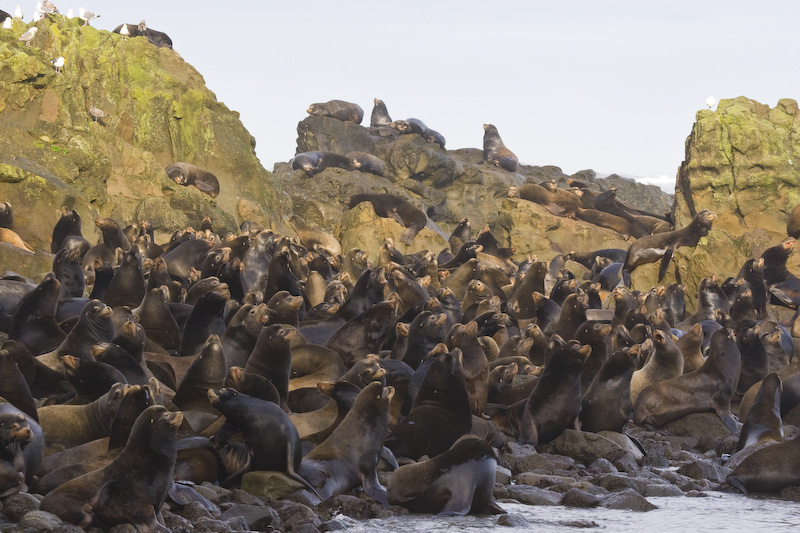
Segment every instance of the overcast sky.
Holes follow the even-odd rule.
[[[219,100],[241,114],[241,120],[257,141],[257,155],[267,169],[294,156],[297,125],[311,103],[339,99],[358,103],[365,111],[364,125],[368,125],[374,97],[384,100],[393,119],[418,118],[447,138],[447,148],[482,147],[483,123],[495,123],[506,146],[528,165],[557,165],[570,174],[582,169],[659,179],[672,185],[697,111],[712,94],[718,100],[743,95],[773,107],[780,98],[800,98],[800,72],[797,67],[799,1],[721,1],[472,1],[446,2],[407,0],[402,2],[306,0],[302,2],[242,1],[217,2],[161,0],[109,1],[92,0],[83,6],[102,15],[92,25],[105,30],[146,19],[148,27],[169,33],[179,54],[199,71]],[[54,0],[62,12],[81,7]],[[13,12],[14,0],[1,0],[0,8]],[[21,4],[29,21],[35,2]]]

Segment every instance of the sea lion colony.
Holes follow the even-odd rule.
[[[484,467],[458,468],[460,480],[474,478],[480,502],[422,491],[441,485],[435,472],[419,471],[430,482],[423,486],[392,482],[387,494],[376,471],[381,456],[402,470],[428,458],[493,467],[497,458],[472,448],[486,445],[461,439],[472,432],[502,450],[508,438],[537,446],[549,443],[578,421],[586,430],[622,432],[633,422],[652,430],[692,412],[716,412],[735,435],[742,427],[731,411],[741,399],[749,411],[740,446],[784,439],[781,418],[798,400],[782,405],[780,391],[794,382],[792,323],[772,320],[767,298],[796,307],[796,279],[784,269],[795,242],[791,236],[744,265],[738,275],[721,283],[713,274],[700,283],[698,310],[687,314],[682,286],[631,291],[621,281],[624,250],[577,251],[548,264],[529,258],[517,265],[501,248],[486,252],[474,243],[467,220],[454,229],[452,249],[401,256],[388,240],[376,265],[357,250],[330,256],[331,236],[304,225],[303,241],[263,229],[219,237],[206,219],[201,230],[180,230],[164,245],[154,244],[150,225],[124,229],[111,219],[96,219],[104,239],[93,247],[82,238],[79,214],[65,207],[53,233],[54,269],[37,285],[11,273],[2,279],[2,324],[9,337],[0,353],[11,365],[0,384],[19,425],[39,429],[12,432],[8,440],[24,444],[2,459],[11,473],[4,495],[26,490],[62,494],[50,475],[68,461],[48,458],[47,468],[39,468],[43,443],[74,448],[110,436],[115,423],[130,427],[147,405],[158,403],[183,411],[183,424],[171,418],[164,423],[212,458],[199,459],[215,467],[186,466],[197,458],[168,460],[164,472],[176,471],[191,481],[237,486],[246,472],[261,469],[278,470],[301,482],[312,502],[360,487],[379,503],[404,505],[420,512],[501,512],[484,485],[495,482]],[[80,487],[87,510],[76,515],[47,495],[45,507],[76,523],[108,527],[122,520],[151,525],[153,517],[119,510],[119,479]],[[800,482],[800,478],[775,473],[776,453],[761,461],[756,452],[731,475],[731,483],[742,490],[775,491]],[[120,404],[133,388],[146,388],[151,399],[119,422]],[[588,265],[583,279],[564,267],[564,258]],[[336,400],[336,382],[354,388],[347,401]],[[361,459],[345,459],[353,442],[360,443]],[[593,321],[606,297],[615,307]],[[765,377],[771,393],[755,395]],[[38,456],[21,459],[22,450],[39,450]],[[12,206],[4,205],[5,220],[13,220]],[[157,493],[156,508],[167,497]]]
[[[168,494],[177,505],[206,500],[171,479],[239,486],[250,471],[267,469],[284,473],[298,483],[302,501],[312,503],[358,489],[377,502],[431,513],[501,512],[493,497],[496,466],[510,439],[543,448],[577,423],[595,433],[658,428],[693,412],[713,412],[746,447],[783,440],[782,419],[795,405],[794,321],[776,321],[767,302],[798,308],[800,282],[784,266],[796,242],[790,237],[744,264],[738,275],[721,282],[712,273],[698,286],[699,307],[687,314],[683,286],[629,289],[629,273],[639,265],[660,260],[662,277],[677,246],[694,246],[712,225],[713,213],[701,211],[688,227],[674,232],[667,217],[635,211],[609,193],[595,196],[579,183],[566,190],[549,183],[512,188],[508,194],[535,202],[554,214],[581,218],[636,238],[629,250],[598,250],[567,253],[548,263],[531,258],[517,263],[487,230],[474,239],[466,219],[452,232],[450,249],[401,255],[388,240],[374,265],[361,250],[343,251],[334,237],[295,220],[300,240],[246,223],[239,235],[216,236],[210,221],[174,233],[168,243],[156,244],[152,227],[144,221],[123,228],[112,219],[96,219],[104,238],[93,246],[82,237],[80,215],[67,207],[52,234],[53,270],[37,284],[10,273],[0,280],[0,325],[10,338],[0,351],[2,374],[0,496],[27,490],[46,494],[43,507],[74,523],[105,528],[128,521],[146,530],[160,530],[158,512]],[[795,440],[756,451],[728,479],[740,490],[773,491],[800,483],[794,454]],[[297,167],[312,175],[328,165],[382,172],[382,163],[360,155],[311,153],[296,156]],[[417,119],[391,122],[384,103],[376,99],[371,125],[417,135],[444,148],[444,138]],[[363,198],[407,228],[402,239],[410,244],[422,220],[401,198]],[[519,163],[491,125],[485,125],[484,161],[513,172]],[[215,176],[176,162],[169,177],[215,196],[220,191]],[[309,113],[360,122],[364,112],[355,104],[333,101],[310,106]],[[24,247],[14,230],[11,206],[5,203],[0,214],[6,242]],[[143,461],[152,464],[157,483],[143,481],[149,473],[129,468]],[[143,486],[141,502],[125,498],[131,486]],[[87,459],[101,453],[80,450],[90,445],[108,455],[99,464]],[[42,459],[44,444],[68,448]],[[470,486],[469,495],[448,490],[455,484]],[[84,471],[57,474],[62,467],[76,464]],[[586,268],[577,272],[567,269],[567,259]],[[613,301],[613,312],[600,312],[605,301]]]

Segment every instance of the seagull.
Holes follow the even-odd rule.
[[[61,69],[65,64],[65,59],[62,55],[57,58],[52,60],[51,62],[55,68],[56,73],[61,73]]]
[[[102,110],[98,108],[91,104],[90,109],[90,113],[93,117],[96,123],[99,119],[108,117],[109,115]]]
[[[44,12],[55,13],[59,13],[58,9],[53,3],[48,0],[43,0],[43,4],[42,2],[43,7],[46,11]]]
[[[89,21],[99,17],[100,15],[87,11],[82,7],[79,10],[79,16],[84,22],[84,26],[88,25]]]
[[[123,40],[127,40],[130,33],[128,29],[128,25],[127,24],[123,24],[121,29],[120,30],[120,35],[122,36]]]
[[[142,35],[144,35],[146,32],[146,25],[145,20],[143,20],[139,23],[138,28],[138,32]]]
[[[44,16],[41,12],[37,11],[35,11],[32,20],[34,21],[32,22],[37,22],[43,18]]]
[[[23,19],[23,13],[21,9],[20,5],[17,5],[14,14],[14,18],[17,19]]]
[[[37,13],[44,15],[49,14],[54,14],[58,12],[56,8],[52,4],[46,3],[36,2],[36,9]]]
[[[12,27],[12,21],[11,17],[6,17],[6,18],[3,23],[2,26],[3,29],[11,29]]]
[[[66,16],[69,20],[70,19],[74,18],[74,13],[72,8],[70,8],[67,13]]]
[[[709,96],[706,100],[705,102],[708,108],[711,109],[715,105],[716,101],[714,97],[713,96]]]
[[[22,41],[26,42],[27,46],[31,46],[30,42],[34,37],[38,29],[35,25],[22,34],[18,39],[18,41]]]

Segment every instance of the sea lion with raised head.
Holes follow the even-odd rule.
[[[483,160],[511,172],[516,172],[519,165],[518,157],[505,146],[495,125],[490,124],[483,124],[484,132],[485,130],[483,141]]]

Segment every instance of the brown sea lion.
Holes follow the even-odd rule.
[[[649,427],[660,427],[687,414],[710,411],[715,411],[726,426],[733,432],[738,431],[738,423],[730,412],[730,401],[738,383],[741,366],[741,357],[732,331],[726,328],[720,328],[711,337],[709,355],[704,364],[695,371],[653,384],[642,391],[634,404],[633,419],[635,423]]]
[[[373,127],[387,126],[391,125],[392,121],[388,113],[387,107],[383,101],[375,97],[374,102],[374,106],[371,115],[370,126]]]
[[[427,461],[402,466],[394,472],[387,486],[387,495],[390,504],[403,506],[416,513],[433,513],[441,515],[496,514],[505,512],[494,501],[493,494],[496,471],[496,459],[491,446],[475,435],[465,435],[457,440],[447,451]]]
[[[746,458],[742,462],[726,479],[728,483],[745,493],[755,492],[778,493],[785,487],[800,485],[800,435],[790,441],[769,445],[757,450]]]
[[[366,172],[380,176],[384,176],[385,170],[385,166],[382,160],[375,155],[359,151],[353,151],[346,154],[347,157],[352,159],[354,167],[361,172]]]
[[[773,441],[782,442],[784,438],[784,433],[781,415],[781,396],[783,387],[780,377],[775,373],[771,373],[764,379],[748,412],[743,425],[737,445],[737,451],[749,446],[763,442]]]
[[[165,169],[167,174],[176,184],[187,186],[194,185],[196,188],[214,198],[219,195],[220,189],[219,181],[215,175],[201,168],[191,164],[182,162],[177,162],[169,165]]]
[[[658,280],[661,281],[665,275],[675,249],[682,246],[696,246],[700,239],[708,234],[716,214],[706,209],[699,212],[687,226],[679,230],[665,232],[641,237],[631,244],[623,266],[623,280],[626,286],[630,286],[630,273],[640,265],[661,261]]]
[[[315,487],[320,498],[325,500],[334,495],[349,491],[361,484],[365,493],[386,506],[386,491],[378,480],[377,467],[383,447],[383,439],[388,431],[389,421],[389,404],[394,394],[394,387],[384,387],[380,382],[372,382],[360,391],[352,408],[327,439],[316,447],[303,458],[298,474]]]
[[[404,199],[390,194],[357,194],[349,197],[345,202],[345,206],[350,209],[362,202],[371,202],[377,216],[385,218],[393,218],[399,223],[407,228],[398,239],[409,247],[413,242],[416,235],[427,223],[427,215],[423,211]]]
[[[352,158],[331,152],[311,151],[296,154],[292,161],[292,170],[304,170],[309,176],[313,176],[328,168],[341,168],[347,170],[356,170],[357,168]]]
[[[362,108],[356,104],[340,100],[331,100],[324,103],[315,103],[310,105],[307,111],[310,115],[315,116],[328,117],[347,122],[353,122],[360,124],[363,118],[364,113]]]

